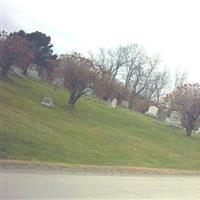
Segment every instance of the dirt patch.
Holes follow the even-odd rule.
[[[113,174],[128,175],[132,174],[135,175],[139,174],[160,175],[200,175],[200,171],[181,170],[160,168],[146,168],[140,167],[120,166],[105,166],[85,165],[81,165],[56,163],[52,163],[33,161],[10,160],[0,160],[0,166],[1,168],[12,169],[18,168],[23,169],[37,169],[46,170],[44,169],[53,170],[61,170],[71,172],[91,173],[104,174]]]

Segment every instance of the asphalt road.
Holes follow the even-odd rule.
[[[196,199],[200,200],[200,176],[183,176],[179,175],[175,176],[165,175],[109,175],[74,173],[63,171],[44,170],[14,169],[1,169],[1,199]]]

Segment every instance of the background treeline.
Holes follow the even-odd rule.
[[[1,79],[8,79],[11,66],[15,65],[23,70],[25,76],[28,68],[31,63],[37,64],[40,77],[56,85],[66,88],[69,92],[68,106],[73,107],[79,98],[90,90],[99,98],[106,101],[117,97],[118,103],[125,100],[129,102],[129,108],[134,109],[143,113],[147,111],[150,105],[157,105],[160,109],[164,105],[160,104],[161,98],[168,102],[171,110],[178,110],[182,116],[182,126],[186,128],[187,135],[191,136],[192,131],[200,120],[200,84],[184,84],[187,77],[185,73],[177,72],[175,76],[175,85],[174,90],[167,95],[170,78],[169,71],[165,68],[161,67],[161,61],[158,55],[153,57],[148,56],[143,47],[137,44],[130,44],[118,47],[114,49],[106,49],[100,48],[98,52],[94,53],[90,53],[88,57],[85,57],[79,53],[75,52],[70,54],[58,55],[54,54],[50,36],[38,31],[29,33],[22,30],[8,34],[3,30],[0,35],[0,55]]]
[[[78,98],[86,92],[86,88],[92,88],[98,97],[105,100],[117,98],[119,102],[123,100],[129,101],[130,109],[135,105],[139,111],[145,112],[148,107],[146,104],[158,104],[161,97],[165,94],[169,80],[169,73],[166,68],[161,70],[160,67],[161,59],[157,56],[152,58],[147,55],[144,48],[137,44],[129,44],[124,46],[120,46],[114,49],[104,49],[100,48],[98,52],[89,54],[87,58],[78,53],[59,55],[54,54],[50,36],[38,31],[30,33],[29,34],[22,30],[21,31],[8,34],[5,31],[1,32],[0,49],[0,53],[1,75],[4,79],[8,78],[8,73],[12,65],[16,65],[24,70],[24,76],[30,63],[38,65],[40,72],[46,75],[46,78],[51,80],[57,78],[64,80],[66,88],[70,91],[73,89],[72,96],[77,96]],[[74,101],[69,101],[69,104],[74,104]]]

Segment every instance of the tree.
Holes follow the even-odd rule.
[[[160,99],[160,98],[166,94],[166,90],[169,80],[169,73],[166,68],[162,71],[155,71],[152,76],[152,80],[150,84],[146,86],[142,93],[142,96],[146,99],[150,100],[154,100],[157,106],[158,106]]]
[[[17,35],[14,35],[8,36],[4,34],[1,34],[0,41],[0,64],[2,68],[2,76],[3,78],[7,78],[8,73],[12,64],[16,64],[20,67],[24,69],[26,69],[30,63],[34,58],[34,56],[32,50],[31,50],[29,42],[25,39]]]
[[[18,31],[20,32],[16,32],[9,34],[12,35],[17,35],[29,41],[30,44],[34,55],[33,63],[37,64],[38,66],[42,67],[48,71],[51,71],[51,67],[49,64],[51,59],[52,60],[56,60],[57,56],[56,54],[53,54],[53,46],[51,43],[51,37],[41,32],[37,31],[30,33],[26,33],[22,30]]]
[[[153,84],[155,88],[155,97],[154,97],[157,107],[159,103],[161,97],[165,95],[163,94],[166,94],[166,88],[168,84],[169,80],[169,74],[167,70],[165,68],[165,70],[161,72],[157,72],[155,75],[155,78]]]
[[[111,75],[110,71],[103,66],[101,65],[96,65],[97,76],[97,80],[95,86],[94,84],[94,88],[98,97],[104,100],[108,100],[110,97],[110,95],[113,90],[113,80],[109,77],[111,77]]]
[[[181,72],[177,69],[176,68],[175,76],[175,80],[174,87],[175,89],[180,86],[184,85],[185,81],[186,83],[187,77],[187,73],[185,72]]]
[[[195,124],[199,118],[200,114],[200,84],[185,84],[185,85],[178,87],[175,91],[168,95],[167,96],[166,100],[170,102],[174,109],[175,109],[181,112],[182,116],[182,124],[186,129],[187,136],[191,136],[192,135],[192,131],[195,127]]]
[[[132,95],[130,97],[130,108],[131,108],[135,98],[142,95],[140,94],[152,83],[153,79],[153,72],[155,71],[158,64],[160,62],[159,57],[152,58],[144,57],[137,65],[135,68],[134,72],[130,80],[129,87],[131,91]]]
[[[117,76],[120,70],[121,69],[123,68],[125,63],[127,62],[126,57],[126,46],[120,46],[115,49],[106,49],[100,48],[98,53],[96,54],[98,55],[92,55],[94,54],[90,53],[91,60],[98,65],[105,67],[109,72],[110,74],[110,79],[115,79]]]
[[[137,44],[126,44],[128,45],[118,47],[114,49],[99,49],[99,53],[95,55],[95,56],[91,54],[91,58],[96,64],[101,66],[108,71],[108,76],[104,83],[107,82],[107,86],[109,85],[110,87],[103,87],[106,88],[102,91],[105,91],[108,98],[108,91],[114,91],[112,84],[113,84],[112,80],[118,79],[124,83],[124,90],[128,91],[129,91],[129,97],[130,105],[129,103],[130,108],[131,108],[135,98],[138,97],[142,97],[148,99],[154,99],[158,104],[160,98],[163,94],[168,81],[168,74],[166,70],[162,72],[163,71],[157,71],[157,67],[160,63],[160,59],[158,55],[152,58],[148,57],[143,47]]]
[[[119,81],[115,79],[111,80],[102,79],[98,80],[96,86],[98,87],[95,87],[95,91],[97,91],[99,96],[104,100],[113,99],[113,98],[117,98],[119,102],[123,100],[128,99],[129,92],[125,86]]]
[[[87,92],[87,88],[92,88],[96,82],[97,78],[97,73],[94,65],[93,62],[77,53],[74,53],[70,55],[62,55],[60,59],[59,60],[59,67],[55,69],[53,73],[53,77],[55,78],[62,77],[64,80],[64,86],[69,92],[70,96],[68,101],[68,105],[72,108],[79,98]]]
[[[97,74],[97,80],[95,86],[94,84],[94,89],[97,96],[102,99],[105,100],[111,99],[113,98],[117,98],[118,100],[119,101],[127,99],[128,101],[129,92],[122,82],[114,78],[112,78],[112,73],[109,68],[108,68],[103,65],[104,61],[103,56],[102,56],[102,60],[101,64],[95,65],[95,67]],[[101,51],[104,52],[103,50]],[[103,53],[101,54],[104,55]]]
[[[142,47],[137,44],[130,44],[125,47],[124,47],[126,54],[126,60],[124,68],[125,74],[124,72],[123,77],[125,84],[126,87],[129,87],[133,77],[138,69],[139,64],[140,65],[143,65],[146,61],[147,56],[146,55],[145,51]]]

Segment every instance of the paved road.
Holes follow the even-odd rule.
[[[184,176],[142,175],[127,176],[123,175],[97,175],[66,172],[67,171],[37,170],[28,170],[13,169],[5,170],[1,170],[1,199],[196,199],[200,200],[200,176]]]

